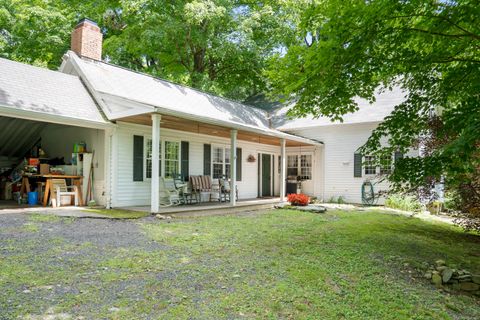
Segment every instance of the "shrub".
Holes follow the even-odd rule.
[[[388,197],[385,201],[385,206],[390,208],[402,210],[407,211],[417,212],[421,211],[422,207],[421,203],[415,198],[417,197],[398,194],[393,194]]]
[[[294,206],[305,206],[309,204],[310,199],[307,195],[303,194],[288,194],[287,197],[288,201]]]
[[[346,204],[346,202],[343,196],[339,196],[337,199],[335,196],[333,196],[326,202],[328,203],[345,204]]]

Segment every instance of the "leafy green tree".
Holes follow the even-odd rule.
[[[278,6],[250,3],[244,1],[224,0],[187,1],[183,0],[168,1],[142,0],[142,1],[124,1],[121,10],[111,11],[109,20],[117,27],[105,26],[114,32],[105,42],[105,52],[112,61],[133,69],[146,72],[232,98],[243,99],[252,94],[262,91],[265,87],[265,81],[262,73],[267,59],[272,55],[291,29],[284,25],[279,17]]]
[[[296,100],[296,106],[291,112],[291,116],[322,115],[339,120],[345,114],[357,110],[353,97],[358,96],[374,102],[374,94],[377,89],[389,90],[393,85],[405,89],[406,100],[397,106],[394,111],[373,133],[363,149],[366,154],[386,155],[398,150],[404,152],[419,146],[422,139],[434,135],[436,140],[444,141],[422,157],[407,157],[400,161],[389,178],[398,190],[413,191],[445,176],[447,187],[455,188],[479,175],[480,117],[480,6],[478,0],[418,0],[404,1],[382,0],[332,0],[328,1],[313,1],[305,9],[297,29],[297,43],[289,48],[284,56],[278,55],[272,60],[269,75],[276,93]],[[434,131],[430,126],[433,114],[438,115],[441,125]],[[388,140],[388,145],[381,145],[382,138]]]
[[[126,0],[122,1],[106,0],[87,1],[73,0],[0,0],[0,56],[23,62],[55,68],[59,66],[63,54],[69,48],[71,31],[80,18],[87,17],[98,22],[104,34],[104,57],[110,62],[228,97],[242,100],[265,89],[265,79],[263,72],[267,59],[291,38],[293,31],[289,24],[289,11],[282,10],[281,2],[258,3],[254,1],[220,0]]]
[[[106,9],[116,3],[115,1],[92,1],[66,0],[62,1],[50,0],[0,0],[0,57],[55,69],[60,65],[62,55],[70,48],[70,35],[73,28],[80,18],[86,16],[96,20],[101,20]]]

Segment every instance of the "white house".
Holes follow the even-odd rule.
[[[84,19],[76,27],[72,34],[72,50],[66,53],[59,73],[0,59],[0,67],[9,72],[0,74],[0,115],[7,124],[12,123],[14,117],[44,122],[63,123],[60,127],[45,131],[45,139],[88,139],[88,143],[95,146],[97,157],[95,199],[108,207],[151,206],[151,212],[159,212],[159,178],[180,174],[186,179],[193,175],[208,175],[215,179],[223,175],[230,176],[232,183],[237,185],[240,199],[263,197],[278,197],[282,200],[287,192],[297,192],[297,179],[301,180],[301,191],[324,200],[341,196],[348,202],[361,203],[360,186],[367,179],[373,179],[377,168],[362,165],[354,154],[366,140],[371,132],[404,96],[397,91],[381,95],[373,107],[363,103],[358,113],[348,116],[343,124],[332,124],[326,118],[287,120],[283,110],[273,114],[263,110],[130,70],[101,61],[102,38],[100,30],[94,22]],[[2,86],[8,87],[12,77],[24,87],[18,92],[10,90],[12,96],[27,95],[31,105],[44,102],[46,108],[38,108],[24,116],[24,104],[11,102],[12,98],[2,99]],[[22,69],[26,76],[19,79],[16,69]],[[27,94],[31,88],[37,95]],[[231,197],[231,204],[235,205],[235,197]],[[10,103],[10,110],[4,107]]]
[[[359,108],[357,112],[345,115],[342,122],[333,122],[326,117],[294,119],[290,120],[286,118],[287,108],[280,109],[275,113],[274,124],[277,129],[282,131],[323,142],[323,148],[316,166],[318,178],[314,183],[318,186],[313,192],[309,190],[307,192],[314,194],[325,201],[338,201],[340,196],[347,203],[362,203],[362,184],[366,181],[372,182],[375,192],[388,190],[388,183],[379,178],[382,173],[391,170],[395,160],[403,156],[399,153],[392,154],[390,158],[382,160],[383,168],[373,163],[373,157],[358,154],[358,150],[367,140],[374,129],[393,111],[394,107],[405,100],[405,93],[398,89],[377,94],[375,105],[363,99],[356,99]],[[377,203],[383,203],[384,198],[380,196]]]

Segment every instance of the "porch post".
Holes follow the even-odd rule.
[[[231,144],[230,149],[231,153],[230,160],[230,194],[230,202],[231,206],[235,206],[236,204],[236,175],[237,167],[236,169],[237,159],[237,155],[236,151],[237,147],[237,130],[232,128],[231,133]]]
[[[151,213],[159,213],[160,201],[159,187],[160,175],[159,151],[160,137],[160,125],[161,115],[157,114],[152,114],[152,162],[151,185]]]
[[[283,202],[285,201],[286,185],[286,141],[283,137],[283,139],[281,139],[281,150],[280,179],[280,201]]]

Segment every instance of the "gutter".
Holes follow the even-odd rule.
[[[192,120],[215,125],[222,125],[234,129],[247,131],[274,137],[282,138],[313,145],[322,145],[323,143],[302,137],[289,134],[274,129],[264,130],[248,125],[222,120],[216,120],[209,117],[193,115],[188,113],[173,110],[165,106],[157,106],[141,101],[112,94],[98,90],[96,90],[78,64],[76,60],[77,56],[74,52],[69,51],[64,55],[64,59],[71,61],[74,68],[78,73],[88,90],[103,110],[108,110],[109,108],[103,100],[101,94],[110,96],[124,100],[128,102],[136,102],[147,106],[154,109],[150,112],[180,117],[181,118]],[[122,118],[116,118],[114,119],[109,117],[109,120],[119,120]],[[144,114],[147,112],[141,112],[143,113],[131,114],[134,115]]]
[[[129,102],[127,101],[138,103],[146,106],[152,109],[150,112],[142,112],[135,114],[131,114],[130,116],[149,113],[155,113],[173,116],[194,121],[202,122],[207,124],[220,125],[233,129],[241,130],[255,133],[273,137],[289,139],[290,140],[315,145],[323,145],[323,142],[317,141],[299,136],[289,134],[273,129],[266,130],[249,125],[221,120],[216,120],[209,117],[194,115],[187,113],[173,110],[165,106],[156,106],[139,100],[127,98],[101,91],[97,91],[97,93],[117,98]],[[123,118],[110,119],[113,120],[120,120]]]
[[[9,106],[0,105],[0,116],[19,118],[27,120],[31,120],[36,121],[53,123],[74,126],[96,129],[103,129],[112,128],[116,126],[115,124],[107,122],[104,123],[100,122],[63,116],[48,114],[34,111],[24,110],[19,109]]]

